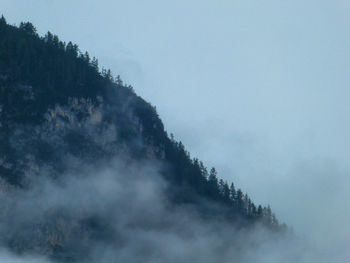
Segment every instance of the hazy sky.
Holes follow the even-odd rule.
[[[349,157],[350,153],[350,89],[350,2],[345,0],[265,0],[183,0],[171,1],[157,0],[137,1],[99,0],[0,0],[0,7],[9,23],[17,24],[21,21],[32,21],[41,35],[49,30],[58,35],[62,40],[75,42],[84,50],[99,58],[100,65],[110,68],[135,88],[136,92],[156,106],[168,132],[183,142],[192,155],[217,168],[221,177],[234,182],[250,194],[257,203],[270,204],[280,219],[293,227],[297,232],[321,242],[339,242],[339,249],[349,241],[350,201]]]

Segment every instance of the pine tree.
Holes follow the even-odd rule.
[[[230,198],[234,203],[236,200],[236,192],[235,187],[233,183],[231,183],[230,190]]]
[[[243,202],[244,204],[244,210],[246,215],[249,215],[250,210],[249,212],[250,206],[249,208],[250,204],[249,205],[250,200],[248,195],[247,192],[244,196]]]
[[[225,182],[223,188],[223,194],[225,201],[230,201],[230,190],[227,182]]]
[[[115,83],[119,86],[123,86],[123,81],[121,79],[120,75],[117,75],[116,80],[115,78]]]
[[[257,211],[257,216],[258,218],[262,218],[263,216],[263,209],[261,205],[259,205]]]
[[[212,197],[217,198],[219,193],[218,181],[217,177],[217,173],[214,167],[212,169],[211,167],[210,173],[208,179],[209,189],[209,193]]]
[[[95,69],[97,72],[99,68],[98,62],[98,59],[95,57],[93,57],[93,58],[90,65],[91,65],[93,69]]]
[[[7,23],[5,17],[2,15],[0,19],[0,25],[7,25]]]
[[[243,212],[244,212],[244,208],[243,193],[241,189],[238,189],[237,192],[236,202],[238,211]]]
[[[209,177],[207,169],[204,165],[202,161],[200,161],[199,166],[202,174],[205,179],[208,179],[208,175]]]
[[[44,39],[47,43],[52,44],[53,40],[53,34],[49,31],[48,31],[45,36]],[[70,44],[72,44],[71,41]]]
[[[37,35],[36,28],[29,22],[21,22],[19,27],[20,29],[21,30],[25,32],[30,35]]]
[[[252,201],[251,206],[251,217],[256,218],[257,216],[257,210],[255,205]]]
[[[225,184],[223,180],[224,179],[220,179],[218,184],[219,188],[219,192],[221,196],[224,196],[224,184]]]
[[[85,52],[83,57],[85,62],[90,63],[90,57],[87,51]]]

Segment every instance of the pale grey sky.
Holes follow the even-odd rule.
[[[174,133],[176,138],[181,140],[192,154],[202,160],[209,166],[216,166],[221,177],[234,182],[250,194],[257,203],[270,204],[280,219],[293,226],[297,232],[320,242],[319,237],[325,236],[329,237],[325,242],[344,244],[348,242],[350,214],[345,208],[350,207],[349,189],[350,123],[349,85],[350,80],[350,2],[345,0],[262,0],[179,0],[175,1],[153,0],[144,1],[88,0],[0,0],[1,11],[10,23],[18,24],[22,21],[31,21],[42,35],[49,30],[58,35],[62,40],[75,42],[84,50],[99,58],[100,64],[121,75],[126,82],[133,85],[137,93],[156,106],[168,132]]]

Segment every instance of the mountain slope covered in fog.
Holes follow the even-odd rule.
[[[0,20],[0,190],[1,201],[0,226],[0,244],[14,253],[42,255],[53,260],[72,262],[110,262],[115,259],[124,262],[156,261],[165,262],[226,262],[234,257],[243,262],[247,256],[242,248],[246,243],[255,248],[267,240],[251,234],[250,230],[258,228],[267,235],[278,235],[283,229],[269,207],[256,206],[248,196],[233,185],[218,178],[215,168],[207,169],[201,161],[190,157],[183,144],[167,134],[155,108],[135,94],[132,87],[123,84],[119,77],[114,78],[109,70],[100,70],[97,59],[81,52],[76,44],[62,42],[50,32],[41,38],[31,23],[23,23],[18,27],[8,25],[3,16]],[[202,251],[200,255],[192,251]]]

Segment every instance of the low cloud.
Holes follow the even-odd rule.
[[[3,246],[10,248],[13,252],[4,251],[0,252],[9,263],[22,262],[50,262],[41,258],[33,258],[33,254],[46,256],[54,261],[75,260],[79,262],[124,262],[128,263],[137,262],[237,262],[241,263],[258,262],[264,263],[271,262],[325,262],[320,259],[315,260],[316,254],[306,248],[307,243],[296,238],[291,234],[272,233],[259,225],[252,226],[248,228],[240,227],[233,222],[228,222],[219,215],[215,218],[205,219],[193,205],[176,205],[168,200],[168,184],[160,174],[162,163],[148,161],[134,162],[121,157],[96,165],[84,165],[79,171],[69,172],[54,180],[45,174],[45,170],[39,175],[33,178],[26,190],[13,188],[2,182],[1,201],[1,221],[0,228]],[[14,256],[15,252],[24,256]]]

